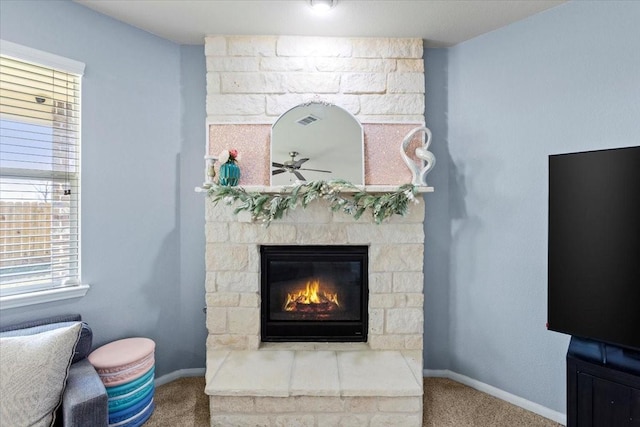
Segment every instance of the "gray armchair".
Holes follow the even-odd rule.
[[[88,325],[83,322],[81,334],[69,373],[61,404],[56,417],[56,425],[64,427],[106,427],[108,423],[108,399],[105,387],[96,371],[86,358],[91,351],[93,334]],[[48,318],[25,322],[18,324],[0,327],[0,336],[13,336],[34,334],[50,330],[75,322],[81,321],[81,315],[63,315]]]

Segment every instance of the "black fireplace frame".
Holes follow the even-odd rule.
[[[368,246],[344,246],[322,245],[298,246],[288,245],[274,246],[264,245],[260,247],[261,259],[261,341],[266,342],[366,342],[368,330]],[[277,321],[269,319],[270,296],[268,288],[267,274],[269,261],[290,260],[293,255],[302,261],[356,261],[360,262],[362,284],[360,295],[360,319],[356,321],[339,321],[335,320],[313,321],[306,320],[290,321]]]

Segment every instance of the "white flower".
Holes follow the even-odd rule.
[[[222,150],[219,155],[218,157],[220,164],[222,164],[226,163],[229,159],[230,155],[228,150]]]
[[[411,190],[406,190],[404,193],[408,200],[413,202],[414,203],[416,204],[420,203],[418,201]]]

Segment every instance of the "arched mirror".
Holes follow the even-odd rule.
[[[294,107],[281,115],[271,128],[271,186],[294,184],[297,181],[344,179],[356,185],[364,185],[364,160],[363,128],[357,119],[349,112],[338,106],[319,102],[311,102]]]

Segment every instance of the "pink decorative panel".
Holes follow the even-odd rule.
[[[218,156],[223,149],[237,149],[240,155],[239,164],[241,171],[240,185],[269,185],[270,137],[271,125],[267,124],[217,124],[209,126],[209,155]],[[216,171],[220,165],[216,164]]]
[[[400,145],[404,137],[413,129],[423,125],[419,124],[363,124],[365,138],[365,184],[370,185],[400,185],[412,182],[412,174],[400,156]],[[414,154],[415,149],[423,142],[421,134],[415,136],[407,149],[407,153],[411,159],[417,160]]]
[[[270,185],[270,137],[271,125],[265,124],[211,124],[209,128],[209,154],[217,157],[223,149],[237,149],[240,154],[239,165],[241,169],[240,185]],[[413,129],[422,124],[363,124],[364,131],[365,179],[365,185],[401,185],[411,182],[411,173],[400,156],[400,145],[404,137]],[[410,157],[415,159],[413,152],[422,142],[422,134],[415,136],[407,151]]]

